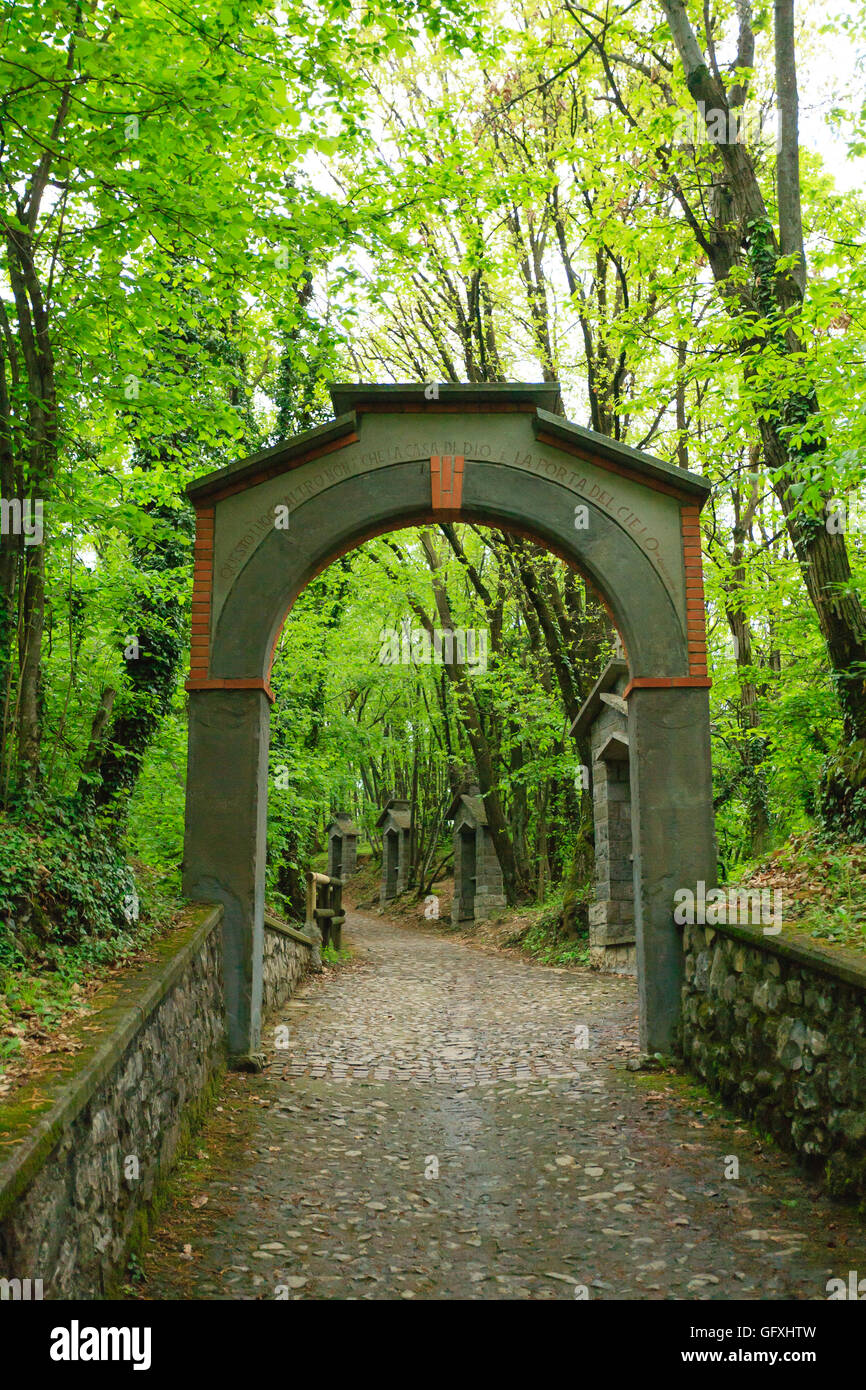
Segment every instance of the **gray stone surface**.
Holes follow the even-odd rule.
[[[454,923],[486,920],[505,909],[506,903],[501,869],[487,822],[486,810],[477,784],[472,784],[466,794],[457,794],[446,817],[453,822],[454,892],[451,916]]]
[[[263,928],[267,825],[269,706],[266,695],[260,690],[192,691],[189,696],[189,727],[183,880],[184,894],[193,901],[218,902],[222,905],[227,1024],[230,1059],[239,1065],[258,1052],[261,1030]]]
[[[682,1049],[687,1064],[736,1108],[754,1119],[782,1145],[825,1171],[831,1190],[843,1194],[866,1194],[866,967],[856,973],[849,958],[834,972],[824,957],[801,940],[792,950],[784,938],[764,936],[760,928],[738,927],[735,934],[725,927],[687,925],[684,929],[685,973],[683,992]]]
[[[263,973],[263,1009],[268,1012],[280,1007],[293,995],[298,985],[311,967],[312,944],[301,938],[302,934],[288,929],[266,915],[265,923]]]
[[[332,429],[320,430],[192,485],[195,501],[215,505],[213,586],[208,680],[264,683],[284,616],[309,579],[338,556],[375,534],[455,515],[445,502],[434,509],[430,460],[435,454],[465,457],[459,517],[529,535],[577,567],[606,599],[627,651],[631,679],[690,681],[681,505],[702,503],[709,489],[702,479],[581,429],[548,412],[551,387],[443,388],[440,401],[427,405],[423,386],[339,388],[338,399],[356,404]],[[703,688],[638,688],[628,701],[634,848],[635,924],[643,1041],[648,1050],[669,1050],[677,1027],[682,973],[679,945],[670,910],[674,890],[702,878],[712,886],[715,872],[709,763],[709,707]],[[190,897],[224,904],[229,1049],[239,1064],[259,1049],[268,709],[263,691],[235,688],[191,692],[185,885]],[[289,527],[273,525],[276,507],[289,507]],[[328,452],[305,458],[304,446]]]
[[[159,964],[134,973],[121,991],[122,1004],[86,1017],[80,1030],[92,1043],[93,1055],[74,1065],[71,1077],[57,1081],[51,1109],[25,1132],[0,1169],[0,1277],[43,1280],[44,1298],[94,1299],[109,1293],[122,1275],[130,1242],[140,1227],[226,1059],[221,910],[205,914],[204,925]],[[283,1007],[307,971],[311,949],[297,933],[275,925],[265,930],[265,1004],[270,1010]],[[0,1108],[0,1132],[7,1134],[4,1118],[21,1106],[19,1096]]]
[[[357,865],[358,830],[348,813],[338,813],[327,827],[328,845],[328,876],[347,879],[355,872]]]
[[[132,1016],[133,1032],[125,1014],[105,1018],[114,1025],[98,1035],[97,1061],[58,1087],[56,1141],[38,1163],[28,1163],[25,1187],[0,1217],[0,1271],[7,1278],[42,1278],[45,1298],[94,1298],[104,1294],[121,1269],[129,1240],[173,1159],[195,1107],[225,1061],[225,1018],[219,913],[211,913],[206,930],[177,976],[171,959],[158,971],[145,970],[139,991],[130,996],[126,1010]],[[26,1138],[0,1169],[0,1197],[15,1182],[15,1169],[28,1145]],[[86,1019],[90,1030],[101,1021],[99,1015]]]
[[[773,1145],[763,1143],[677,1075],[631,1073],[624,1062],[637,1048],[635,981],[579,970],[557,971],[483,951],[430,931],[405,929],[357,912],[346,923],[354,961],[310,980],[278,1017],[288,1030],[288,1047],[272,1048],[262,1076],[229,1075],[201,1140],[210,1159],[189,1172],[145,1256],[142,1299],[418,1299],[617,1300],[719,1300],[740,1300],[825,1300],[827,1279],[866,1269],[866,1236],[855,1212],[822,1196]],[[586,1027],[586,1048],[575,1047],[576,1027]],[[725,1176],[731,1154],[739,1161],[736,1179]]]
[[[629,758],[625,704],[622,697],[628,683],[628,664],[616,659],[609,662],[579,714],[574,731],[577,736],[587,739],[590,745],[595,853],[595,901],[589,908],[590,968],[610,970],[620,974],[637,972]],[[615,703],[605,700],[610,695]]]
[[[675,1045],[680,1010],[683,967],[681,932],[673,920],[674,894],[679,887],[695,887],[697,880],[715,887],[718,863],[712,802],[709,729],[709,701],[707,689],[636,688],[628,699],[637,956],[642,1050],[670,1054]]]
[[[405,891],[408,883],[410,850],[411,819],[408,800],[392,797],[386,803],[376,822],[382,837],[382,874],[380,888],[380,906],[384,908],[385,904]]]

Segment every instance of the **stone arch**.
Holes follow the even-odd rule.
[[[699,879],[715,882],[709,750],[708,689],[698,519],[708,488],[702,479],[569,423],[558,412],[558,387],[554,386],[440,386],[437,399],[428,401],[424,387],[333,387],[336,420],[265,453],[210,475],[189,487],[198,514],[191,664],[185,889],[191,898],[222,902],[230,1049],[236,1060],[255,1055],[259,1040],[270,668],[274,645],[293,601],[316,573],[373,535],[429,521],[472,520],[530,536],[579,569],[603,597],[620,632],[628,658],[638,970],[643,1043],[652,1050],[669,1050],[676,1029],[682,969],[680,940],[672,916],[673,891]]]
[[[451,517],[416,495],[430,490],[428,461],[416,461],[385,468],[375,480],[380,496],[370,497],[369,478],[344,480],[297,508],[297,533],[270,528],[237,576],[215,623],[209,674],[233,678],[268,677],[274,645],[293,602],[312,577],[342,555],[378,534]],[[587,504],[586,531],[575,532],[568,489],[531,475],[504,478],[494,466],[467,460],[469,482],[459,517],[526,535],[553,550],[588,578],[607,604],[637,673],[677,676],[688,675],[687,639],[673,601],[658,572],[618,524],[593,504]]]

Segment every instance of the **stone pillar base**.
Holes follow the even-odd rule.
[[[590,946],[589,955],[589,969],[598,971],[635,977],[637,973],[637,962],[636,943],[605,946]]]
[[[228,1062],[228,1069],[234,1071],[259,1074],[264,1070],[267,1058],[265,1053],[250,1053],[231,1057]]]
[[[476,894],[474,902],[474,916],[476,921],[490,919],[506,909],[506,901],[504,895],[482,895]]]

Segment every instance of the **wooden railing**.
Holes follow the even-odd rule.
[[[343,879],[331,877],[307,870],[306,918],[305,929],[313,944],[313,969],[321,969],[321,948],[330,944],[337,950],[341,948],[342,930],[345,919],[342,903]]]

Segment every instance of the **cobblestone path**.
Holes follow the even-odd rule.
[[[262,1076],[228,1076],[192,1159],[183,1165],[144,1259],[144,1299],[400,1298],[825,1299],[826,1279],[866,1270],[866,1233],[851,1209],[828,1200],[781,1155],[731,1118],[682,1077],[627,1071],[624,1061],[636,1051],[635,982],[588,972],[552,970],[354,912],[343,933],[355,956],[350,964],[310,980],[267,1027],[268,1067]]]

